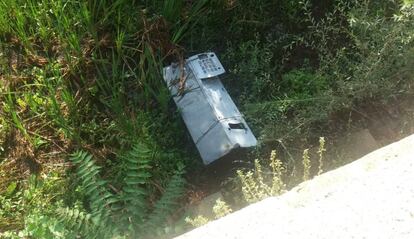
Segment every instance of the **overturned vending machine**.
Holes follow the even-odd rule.
[[[164,79],[168,85],[170,91],[205,165],[209,164],[227,154],[233,149],[241,147],[251,147],[256,145],[257,141],[238,109],[224,87],[218,76],[224,74],[225,70],[215,54],[211,52],[193,56],[185,60],[184,65],[174,64],[164,68]]]

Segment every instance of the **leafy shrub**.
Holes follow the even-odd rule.
[[[278,68],[273,64],[274,56],[272,49],[274,45],[268,41],[261,41],[257,36],[256,39],[244,42],[239,45],[233,45],[230,43],[223,58],[230,65],[229,70],[231,77],[224,83],[230,87],[228,87],[231,94],[236,95],[238,100],[242,103],[251,102],[255,102],[268,99],[276,89],[276,77],[275,72]]]
[[[329,86],[326,77],[311,72],[311,70],[305,69],[295,69],[283,75],[280,84],[281,89],[279,94],[284,94],[290,98],[302,100],[305,100],[315,96],[317,97],[321,95],[328,90]]]
[[[298,14],[302,14],[301,27],[302,32],[289,31],[276,35],[261,32],[256,34],[255,39],[249,39],[243,42],[231,41],[224,57],[235,80],[228,80],[230,93],[236,97],[254,130],[259,132],[264,141],[274,141],[292,139],[302,135],[320,134],[322,132],[311,132],[323,128],[332,113],[343,110],[349,110],[360,102],[372,99],[385,101],[389,98],[410,94],[407,86],[412,72],[409,66],[413,60],[412,56],[413,46],[411,37],[414,27],[412,23],[412,5],[405,5],[400,9],[397,2],[379,2],[339,1],[322,11],[318,3],[311,1],[302,1],[296,5]],[[278,27],[273,25],[274,30]]]

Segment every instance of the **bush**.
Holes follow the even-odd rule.
[[[326,9],[325,13],[321,15],[316,9],[320,9],[318,5],[309,1],[303,1],[297,4],[298,11],[305,16],[301,21],[303,32],[297,33],[293,30],[276,36],[264,31],[254,39],[239,43],[230,43],[225,55],[225,60],[235,80],[228,80],[228,88],[235,87],[230,92],[237,100],[249,120],[265,141],[277,141],[281,139],[295,138],[301,135],[321,134],[321,132],[312,132],[317,124],[316,130],[325,128],[329,118],[335,112],[351,109],[361,101],[381,101],[410,94],[410,78],[412,71],[409,66],[413,60],[413,49],[412,36],[414,28],[413,23],[412,5],[405,5],[400,9],[397,2],[377,2],[339,1]],[[274,30],[278,27],[273,25]]]

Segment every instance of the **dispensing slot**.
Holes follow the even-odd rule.
[[[247,129],[245,125],[242,123],[228,123],[229,129],[229,130],[236,129],[241,129],[245,130]]]

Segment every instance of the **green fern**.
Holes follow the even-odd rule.
[[[149,172],[151,168],[151,161],[157,156],[156,151],[149,148],[143,144],[136,144],[132,149],[119,158],[125,163],[123,184],[122,190],[116,194],[111,194],[107,188],[107,182],[99,177],[101,167],[97,166],[91,155],[83,151],[79,151],[73,154],[70,159],[76,167],[76,174],[79,185],[88,203],[85,208],[77,206],[66,208],[58,208],[55,214],[61,225],[69,232],[65,238],[111,238],[115,237],[136,238],[150,238],[159,231],[166,222],[166,218],[173,213],[184,190],[184,186],[185,182],[182,176],[184,167],[180,166],[169,182],[161,197],[153,206],[149,203],[147,190],[150,186],[151,175]]]
[[[170,215],[174,212],[177,207],[178,203],[178,199],[182,196],[184,191],[185,181],[182,176],[184,172],[183,167],[179,167],[179,168],[168,184],[165,191],[162,196],[157,202],[154,207],[154,209],[146,222],[145,227],[146,232],[149,233],[156,230],[161,228],[166,222],[166,215]]]
[[[107,182],[99,178],[100,167],[96,165],[91,155],[87,153],[82,151],[78,151],[71,156],[70,160],[77,166],[77,170],[76,174],[78,179],[80,183],[81,188],[87,197],[91,211],[90,218],[98,232],[99,228],[108,225],[108,220],[110,219],[111,211],[110,206],[117,201],[116,197],[107,190],[106,186]]]
[[[76,208],[60,208],[56,211],[58,218],[59,218],[61,223],[71,230],[71,231],[76,232],[80,235],[92,235],[97,231],[98,231],[96,226],[94,224],[91,219],[91,214],[87,214],[87,213]]]
[[[149,148],[142,144],[136,144],[127,154],[121,157],[126,163],[126,169],[123,188],[119,199],[124,203],[126,212],[123,215],[125,219],[126,217],[129,221],[138,225],[142,224],[148,207],[146,199],[147,195],[146,186],[149,182],[151,175],[149,172],[151,167],[150,163],[154,156],[154,153]]]

